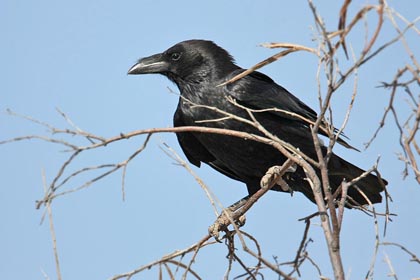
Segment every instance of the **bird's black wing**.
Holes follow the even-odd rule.
[[[180,132],[176,133],[179,143],[183,151],[190,163],[194,164],[195,166],[200,167],[202,161],[203,162],[209,164],[213,168],[225,175],[233,179],[241,181],[241,180],[232,170],[227,167],[221,162],[214,157],[200,142],[194,135],[193,133],[187,132]],[[179,106],[178,106],[173,119],[175,127],[181,127],[187,125],[184,120],[182,111]]]
[[[250,74],[242,78],[235,82],[226,85],[229,94],[241,103],[249,105],[253,109],[273,109],[275,108],[299,115],[312,121],[316,121],[317,117],[317,113],[284,88],[277,84],[270,78],[264,74],[255,71]],[[287,118],[297,119],[293,115],[278,111],[273,110],[272,113]],[[244,69],[240,69],[231,73],[231,75],[227,78],[230,79],[244,71]]]
[[[250,74],[236,81],[225,86],[228,95],[232,96],[240,104],[251,109],[262,110],[269,109],[273,109],[270,113],[277,115],[283,118],[301,121],[303,123],[308,126],[317,120],[317,113],[312,109],[284,88],[276,83],[270,78],[264,74],[255,71]],[[230,74],[227,80],[228,80],[246,70],[242,69],[238,69]],[[348,148],[356,149],[350,145],[341,138],[339,138],[337,142]],[[325,126],[322,126],[319,133],[328,137]],[[343,134],[340,135],[345,137]]]
[[[200,162],[210,162],[215,160],[214,156],[210,154],[210,153],[198,140],[192,133],[186,132],[178,132],[176,134],[180,145],[183,151],[190,163],[194,164],[195,166],[200,167]],[[184,120],[183,113],[179,105],[174,115],[173,123],[174,121],[174,127],[178,127],[187,126]]]

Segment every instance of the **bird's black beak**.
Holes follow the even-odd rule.
[[[141,74],[156,73],[160,73],[164,72],[168,70],[168,66],[169,64],[164,60],[164,56],[161,54],[156,54],[149,57],[146,57],[141,59],[134,65],[129,69],[127,74]]]

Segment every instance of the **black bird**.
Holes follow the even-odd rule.
[[[309,123],[301,118],[314,122],[317,118],[317,113],[266,75],[256,71],[232,83],[222,84],[246,70],[236,65],[231,55],[213,42],[204,40],[188,40],[177,44],[162,53],[143,58],[130,68],[127,74],[143,74],[156,73],[164,75],[176,84],[180,91],[180,98],[174,117],[174,126],[196,126],[222,128],[262,135],[256,128],[243,122],[226,117],[226,115],[211,108],[216,108],[246,119],[251,119],[244,107],[255,110],[254,115],[264,128],[282,140],[294,146],[311,158],[317,160]],[[231,178],[245,183],[251,196],[260,188],[260,180],[271,166],[284,164],[286,157],[270,145],[226,135],[191,132],[176,133],[178,140],[183,151],[190,162],[199,167],[202,161],[221,173]],[[332,154],[328,163],[328,174],[333,193],[344,179],[349,181],[361,175],[364,171],[336,155]],[[364,192],[372,203],[382,202],[380,193],[384,190],[383,186],[387,184],[384,179],[381,183],[375,175],[370,174],[356,183],[360,190]],[[292,190],[301,192],[314,203],[313,193],[302,168],[298,167],[295,172],[289,173],[284,178]],[[349,200],[347,206],[368,204],[367,200],[352,186],[347,193],[353,200]],[[279,186],[272,188],[278,191],[287,191]],[[340,139],[341,144],[350,147],[346,142]],[[281,109],[295,114],[287,114]],[[325,134],[325,130],[320,130],[320,134]],[[281,110],[264,110],[274,108]],[[323,153],[327,152],[324,146]]]

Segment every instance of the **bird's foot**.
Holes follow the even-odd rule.
[[[245,215],[242,215],[238,217],[236,217],[235,213],[228,208],[224,209],[222,213],[216,220],[209,228],[208,230],[210,235],[215,238],[216,241],[221,242],[222,237],[221,239],[219,235],[221,231],[228,232],[228,226],[234,222],[237,227],[241,227],[245,224],[246,220]]]
[[[282,178],[281,173],[283,167],[281,166],[274,166],[270,168],[269,168],[265,175],[261,178],[260,184],[261,188],[268,188],[273,185],[276,184],[280,186],[282,191],[288,192],[292,192],[292,190],[284,179]],[[296,164],[291,164],[293,165],[288,166],[285,172],[288,173],[292,173],[296,171]]]

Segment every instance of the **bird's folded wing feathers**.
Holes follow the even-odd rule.
[[[250,74],[232,83],[225,85],[226,94],[234,98],[240,104],[250,109],[259,110],[267,110],[271,113],[283,118],[298,120],[308,126],[315,123],[317,119],[317,113],[312,109],[284,88],[276,83],[269,77],[259,72],[255,71]],[[323,135],[328,136],[327,124],[321,125],[319,133]],[[339,137],[338,142],[345,147],[358,150]],[[232,74],[226,78],[228,80],[246,70],[243,69],[239,69],[231,73]],[[337,129],[333,128],[334,132],[337,132]],[[345,137],[342,133],[339,135]]]
[[[231,96],[242,103],[250,106],[250,109],[273,109],[272,113],[287,118],[296,119],[296,114],[311,121],[316,121],[317,117],[317,113],[284,88],[277,84],[269,77],[259,72],[256,71],[235,82],[226,85],[226,89]],[[228,78],[229,79],[244,71],[245,70],[241,69],[233,72]]]

